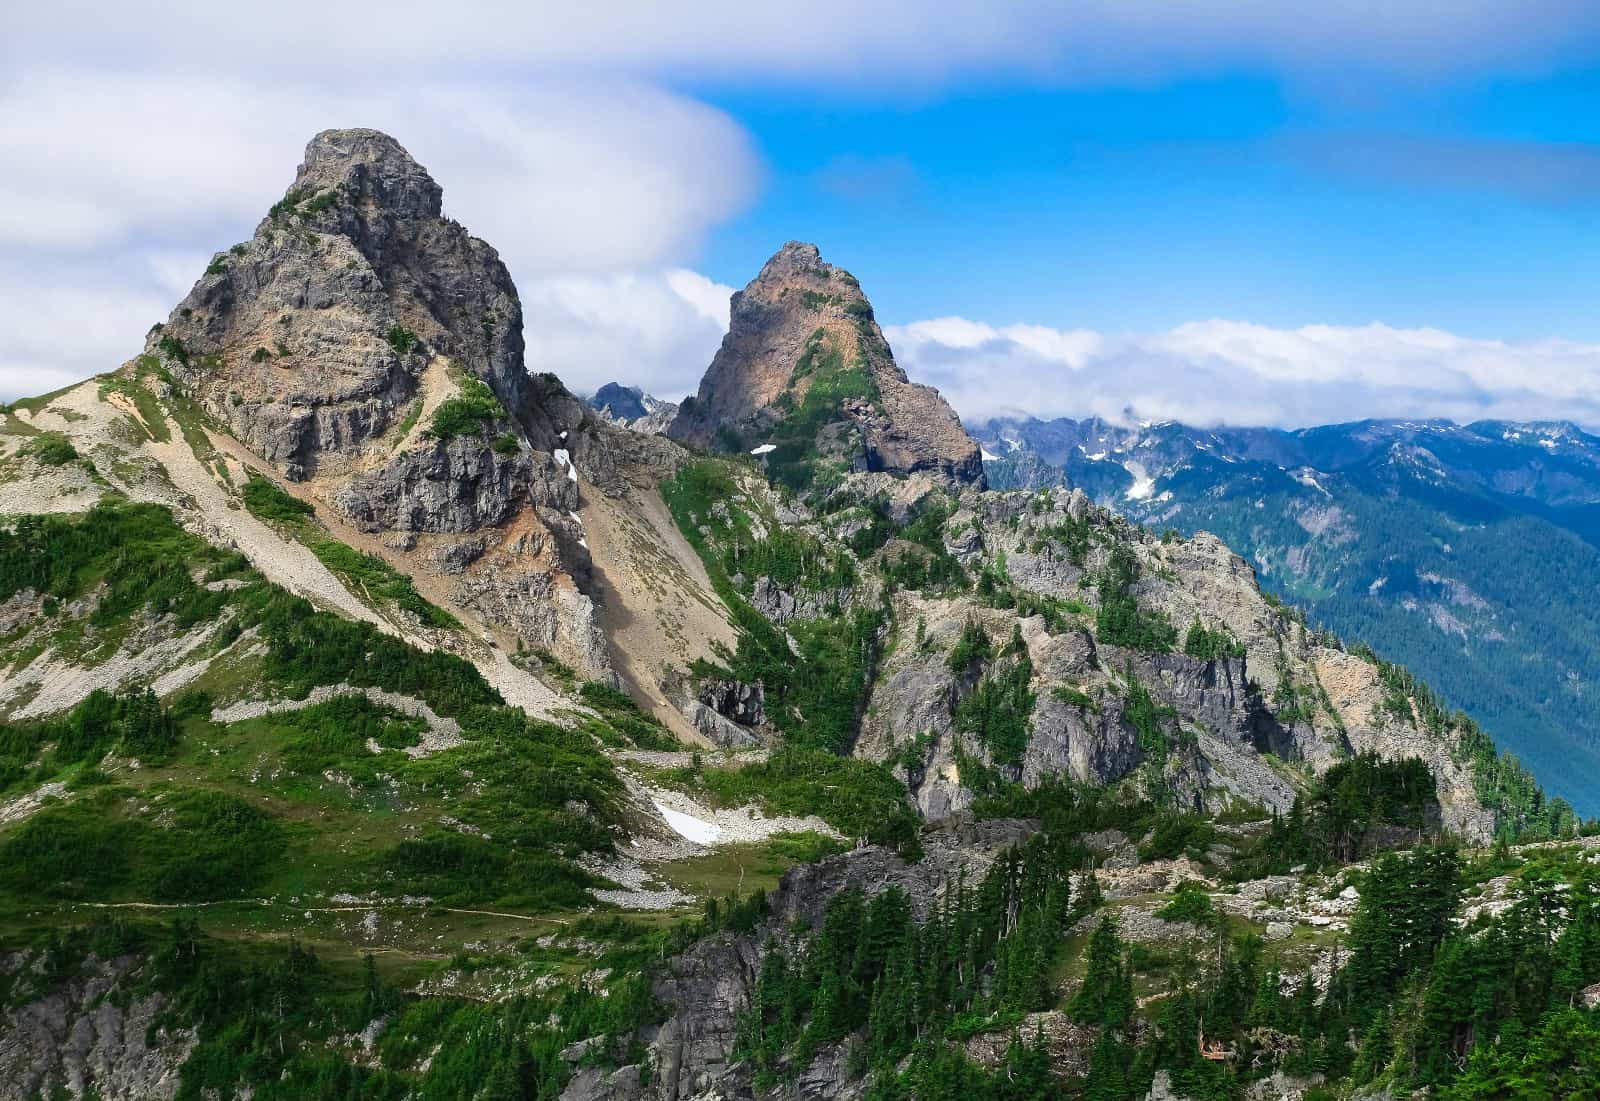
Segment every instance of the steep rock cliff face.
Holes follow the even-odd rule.
[[[930,472],[951,483],[982,485],[983,473],[979,451],[953,410],[933,388],[911,383],[896,363],[855,277],[822,261],[816,246],[791,241],[769,260],[755,280],[732,298],[730,329],[693,399],[684,402],[667,435],[695,447],[745,451],[772,443],[772,463],[791,463],[808,451],[849,471]]]
[[[171,1027],[161,1019],[168,1001],[161,993],[140,992],[132,958],[104,961],[90,956],[78,978],[0,1014],[0,1100],[25,1101],[42,1097],[91,1097],[106,1101],[155,1101],[174,1097],[180,1085],[180,1068],[196,1044],[195,1029]],[[32,975],[45,971],[44,960],[20,955],[0,959],[0,972]]]
[[[1183,805],[1217,812],[1236,801],[1284,811],[1297,790],[1276,762],[1289,761],[1319,773],[1352,754],[1370,750],[1389,760],[1420,757],[1435,775],[1446,827],[1468,838],[1485,839],[1493,832],[1493,817],[1477,800],[1472,773],[1451,740],[1382,708],[1378,667],[1318,634],[1261,594],[1251,567],[1212,536],[1166,541],[1090,505],[1081,493],[1058,490],[1048,493],[966,494],[945,528],[945,550],[975,574],[1001,578],[1011,592],[1053,601],[1060,622],[1010,607],[1014,597],[896,595],[887,657],[874,682],[855,753],[901,769],[925,818],[937,819],[971,805],[975,781],[962,768],[989,768],[1030,788],[1055,778],[1100,785],[1131,777],[1159,786]],[[980,626],[997,652],[1015,632],[1031,667],[1025,741],[1013,758],[1000,759],[970,722],[959,721],[960,706],[989,672],[1007,667],[1010,657],[962,671],[949,668],[948,656],[971,625]],[[1097,625],[1112,554],[1127,556],[1131,605],[1171,631],[1166,653],[1103,636]],[[1187,628],[1194,623],[1229,639],[1233,652],[1196,657],[1183,652]],[[1137,692],[1147,692],[1159,712],[1133,717]]]

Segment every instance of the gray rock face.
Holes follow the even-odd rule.
[[[1051,1067],[1056,1073],[1069,1078],[1088,1074],[1090,1056],[1101,1031],[1099,1026],[1086,1025],[1073,1021],[1059,1010],[1028,1013],[1016,1026],[1001,1031],[981,1033],[970,1038],[965,1045],[967,1055],[980,1064],[992,1069],[1002,1065],[1013,1040],[1031,1044],[1041,1035],[1050,1054]]]
[[[449,547],[426,542],[417,566],[455,577],[461,605],[533,645],[550,649],[594,679],[613,680],[590,578],[592,564],[581,524],[575,518],[581,481],[600,489],[617,483],[619,469],[650,449],[616,444],[630,434],[604,423],[553,377],[525,371],[521,308],[514,284],[494,249],[442,215],[442,189],[394,139],[373,130],[332,130],[312,138],[291,188],[246,241],[219,255],[168,320],[147,338],[146,355],[163,360],[186,393],[288,479],[308,482],[310,495],[389,548],[410,553],[429,535],[482,535]]]
[[[364,531],[470,532],[504,523],[528,502],[565,513],[578,507],[578,485],[569,479],[563,466],[546,455],[519,453],[504,457],[476,440],[458,439],[407,453],[406,462],[393,462],[345,480],[336,498],[341,509]]]
[[[723,717],[744,727],[758,727],[765,721],[764,706],[764,691],[761,685],[735,681],[716,680],[703,683],[698,701]]]
[[[845,398],[814,441],[819,452],[842,460],[853,470],[904,473],[929,472],[955,484],[982,485],[984,476],[979,450],[951,408],[933,388],[911,383],[896,363],[857,280],[847,272],[823,262],[815,245],[791,241],[770,259],[755,280],[732,297],[729,331],[692,401],[686,401],[666,432],[674,439],[701,448],[726,445],[729,433],[750,448],[804,399],[823,364],[835,363],[838,370],[861,367],[870,379],[873,398]]]
[[[179,1069],[197,1042],[192,1030],[170,1033],[154,1027],[167,1003],[161,995],[133,996],[123,985],[133,964],[128,960],[106,962],[89,957],[84,974],[49,995],[21,1005],[0,1017],[0,1101],[29,1101],[42,1096],[98,1097],[106,1101],[160,1101],[174,1097],[180,1084]],[[8,968],[25,968],[32,962],[15,956],[3,961]]]
[[[774,624],[782,626],[794,620],[817,619],[836,609],[848,608],[855,599],[855,591],[848,587],[818,591],[792,591],[781,588],[768,577],[763,576],[755,580],[749,599],[752,606]]]
[[[1374,666],[1329,644],[1262,598],[1251,568],[1211,536],[1164,542],[1087,503],[1081,494],[1058,490],[1045,494],[965,494],[946,528],[945,547],[971,570],[994,569],[1001,558],[1012,585],[1080,610],[1047,628],[1043,617],[1025,618],[967,596],[937,599],[903,592],[895,596],[894,634],[873,686],[855,754],[900,768],[924,816],[931,820],[966,808],[972,797],[959,773],[962,754],[996,768],[979,739],[954,729],[953,712],[972,685],[945,667],[945,658],[968,622],[981,623],[996,646],[1019,627],[1033,666],[1029,740],[1019,765],[998,765],[1000,776],[1032,788],[1056,777],[1103,785],[1136,775],[1158,784],[1182,805],[1216,812],[1238,801],[1281,811],[1290,807],[1296,788],[1266,755],[1323,770],[1352,753],[1369,750],[1389,759],[1420,757],[1439,783],[1442,826],[1469,839],[1488,836],[1493,824],[1474,796],[1469,768],[1455,758],[1452,741],[1384,713]],[[1145,614],[1164,616],[1182,639],[1185,625],[1198,621],[1233,637],[1244,653],[1205,660],[1180,653],[1152,654],[1101,643],[1094,628],[1099,578],[1113,545],[1130,549],[1141,566],[1133,594]],[[1131,674],[1169,714],[1159,722],[1165,747],[1159,768],[1151,773],[1127,704]],[[1088,538],[1074,551],[1059,533],[1075,523]]]
[[[551,531],[571,522],[552,516],[547,527],[524,517],[497,546],[483,555],[456,581],[455,599],[493,625],[507,629],[533,647],[551,650],[587,679],[615,683],[615,675],[595,602],[579,588],[571,573],[556,567],[562,556],[552,544]],[[573,541],[561,553],[585,553]],[[582,562],[567,561],[581,573]]]

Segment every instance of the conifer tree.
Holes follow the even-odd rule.
[[[1087,950],[1087,967],[1083,983],[1069,1004],[1068,1012],[1080,1022],[1116,1028],[1126,1023],[1133,1009],[1131,978],[1122,958],[1122,944],[1115,918],[1109,914],[1102,918],[1091,936]]]

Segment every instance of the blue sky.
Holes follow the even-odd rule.
[[[1592,0],[1073,0],[890,0],[805,3],[504,0],[409,5],[376,22],[368,5],[336,1],[60,0],[16,11],[0,44],[0,333],[0,399],[39,392],[118,366],[220,250],[245,237],[288,185],[307,139],[327,126],[372,126],[392,132],[442,183],[447,211],[501,251],[522,294],[530,369],[552,371],[581,393],[616,378],[673,399],[693,390],[726,329],[728,299],[786,239],[808,239],[860,278],[908,375],[941,387],[964,417],[1090,415],[1291,426],[1376,416],[1574,420],[1600,428],[1600,4]]]
[[[1350,324],[1434,325],[1468,336],[1521,340],[1555,336],[1594,341],[1600,332],[1600,73],[1593,70],[1514,80],[1488,75],[1441,87],[1393,87],[1361,102],[1343,101],[1338,90],[1300,89],[1269,73],[1232,72],[1129,88],[1056,88],[1011,84],[907,95],[711,89],[704,94],[750,130],[767,168],[765,188],[748,212],[710,234],[701,262],[709,275],[737,284],[787,236],[813,240],[864,280],[882,317],[901,320],[949,314],[1115,330],[1163,329],[1196,318],[1241,317],[1267,325]]]

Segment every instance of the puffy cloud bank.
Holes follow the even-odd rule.
[[[1289,331],[1225,319],[1191,322],[1163,333],[1122,335],[1024,325],[996,327],[956,316],[889,327],[886,332],[901,364],[915,380],[937,386],[969,422],[997,416],[1071,417],[1100,416],[1114,421],[1171,419],[1196,424],[1307,426],[1373,417],[1530,420],[1568,419],[1590,428],[1600,427],[1600,346],[1553,340],[1517,344],[1461,337],[1435,329],[1398,329],[1376,323],[1357,327],[1311,326]]]
[[[689,98],[631,81],[485,83],[467,79],[417,82],[400,73],[355,85],[280,84],[201,75],[91,72],[59,68],[0,85],[0,147],[19,152],[0,185],[0,388],[0,399],[35,393],[115,367],[139,348],[148,325],[162,318],[205,268],[211,253],[244,238],[291,182],[306,139],[327,125],[368,125],[393,132],[444,186],[446,211],[501,250],[541,326],[529,365],[572,375],[581,386],[596,362],[622,369],[636,363],[653,383],[652,363],[691,348],[702,366],[718,339],[698,277],[670,274],[672,260],[695,247],[709,227],[738,211],[753,191],[760,169],[743,130],[723,113]],[[598,326],[592,299],[602,286],[613,293],[613,326]],[[580,356],[574,344],[585,333],[595,338],[589,356]]]

